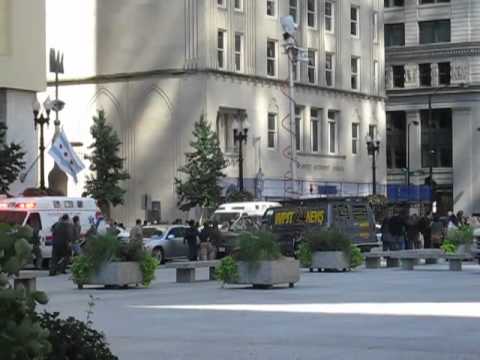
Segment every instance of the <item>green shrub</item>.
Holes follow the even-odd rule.
[[[364,257],[358,247],[352,244],[351,246],[350,259],[350,268],[353,269],[361,265],[364,261]]]
[[[222,287],[226,283],[233,283],[238,280],[238,269],[237,265],[235,261],[231,256],[227,256],[221,260],[220,266],[216,270],[216,278],[222,282]]]
[[[277,260],[282,256],[278,242],[272,233],[263,231],[259,231],[257,232],[247,232],[240,234],[237,240],[238,242],[238,251],[235,258],[241,261],[253,262]]]
[[[59,313],[51,313],[45,312],[38,315],[38,319],[42,327],[47,330],[49,334],[48,339],[52,346],[52,350],[45,359],[50,360],[116,360],[118,358],[112,354],[106,342],[105,336],[101,333],[91,328],[87,324],[72,317],[65,319],[59,318]]]
[[[50,350],[50,345],[47,338],[49,332],[42,328],[35,316],[35,308],[37,303],[44,304],[49,300],[44,292],[28,292],[22,289],[15,290],[11,286],[11,277],[19,272],[21,268],[31,260],[31,247],[29,243],[32,235],[31,229],[0,224],[0,359],[4,360],[43,359]]]
[[[441,249],[444,253],[448,254],[452,254],[456,253],[457,249],[457,245],[454,243],[448,240],[445,240],[443,244],[441,245]]]
[[[92,266],[95,271],[99,270],[103,265],[109,262],[118,258],[120,246],[120,241],[115,235],[109,234],[101,235],[94,236],[88,239],[86,245],[84,249],[85,256],[87,256]]]
[[[351,251],[351,245],[352,243],[349,237],[344,233],[332,227],[330,228],[323,227],[321,228],[317,228],[304,234],[304,239],[309,245],[312,252],[321,251],[339,251],[343,252],[346,256],[350,257]]]
[[[91,261],[89,257],[82,255],[74,258],[72,264],[71,268],[72,276],[74,283],[81,285],[87,283],[90,277],[94,271],[94,268]]]
[[[144,254],[143,259],[139,260],[140,269],[142,273],[143,279],[143,285],[145,286],[149,286],[151,282],[155,279],[155,272],[159,264],[159,261],[155,258],[149,254]]]
[[[298,247],[298,248],[295,254],[301,265],[308,268],[311,266],[312,262],[312,252],[310,246],[306,241],[302,241]]]
[[[458,247],[460,245],[471,244],[473,241],[474,237],[473,228],[467,225],[462,225],[464,226],[461,226],[457,229],[452,229],[448,231],[446,237],[445,241],[446,241],[453,244]]]

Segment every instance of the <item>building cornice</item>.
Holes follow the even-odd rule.
[[[417,61],[421,59],[434,58],[469,57],[476,56],[480,56],[480,42],[464,42],[460,43],[455,43],[433,44],[404,47],[387,47],[385,54],[387,63],[391,62],[415,60]]]
[[[424,96],[433,95],[462,95],[472,93],[480,93],[480,84],[470,84],[467,86],[453,86],[442,88],[418,88],[396,89],[387,90],[387,99],[393,98],[408,97]]]
[[[142,80],[151,77],[176,77],[189,75],[204,74],[222,77],[234,78],[250,82],[257,82],[263,85],[288,86],[288,81],[279,79],[255,75],[224,71],[214,69],[207,68],[203,69],[163,69],[137,72],[121,73],[98,75],[88,77],[70,78],[59,80],[59,85],[64,86],[68,86],[90,84],[96,84],[134,80]],[[322,91],[365,99],[380,101],[386,101],[386,96],[381,96],[335,88],[325,87],[313,84],[299,83],[295,83],[295,87],[298,89]],[[48,86],[54,86],[56,81],[48,81]]]

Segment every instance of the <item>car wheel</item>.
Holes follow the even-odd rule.
[[[152,255],[158,260],[160,264],[164,264],[165,262],[165,257],[163,249],[158,247],[159,248],[154,248],[152,252]]]

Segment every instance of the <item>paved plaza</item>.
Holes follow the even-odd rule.
[[[174,270],[158,270],[156,280],[149,289],[111,290],[88,288],[78,291],[66,275],[53,278],[43,277],[39,279],[38,287],[48,292],[50,299],[48,309],[58,311],[64,316],[72,315],[85,320],[91,294],[95,300],[94,313],[92,317],[95,327],[105,332],[114,352],[121,359],[144,360],[214,360],[278,360],[343,359],[422,360],[480,360],[480,266],[474,264],[464,265],[464,272],[449,272],[446,264],[422,266],[411,272],[398,269],[359,270],[351,273],[303,273],[301,280],[294,289],[255,290],[247,288],[221,288],[217,282],[199,281],[192,284],[176,284]],[[208,279],[208,272],[198,272],[198,279]]]

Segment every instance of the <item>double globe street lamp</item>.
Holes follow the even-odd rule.
[[[376,195],[377,191],[376,190],[376,155],[380,150],[381,140],[378,136],[377,134],[373,135],[367,135],[366,140],[368,155],[372,156],[372,187],[373,185],[372,191],[373,195]]]
[[[40,189],[45,191],[45,163],[44,154],[45,150],[44,137],[44,124],[48,125],[50,120],[50,113],[54,105],[48,97],[43,104],[43,110],[41,104],[36,100],[32,106],[34,118],[34,127],[36,131],[38,125],[40,128],[40,142],[39,146],[40,156]]]
[[[248,122],[243,120],[246,118],[246,114],[243,112],[239,112],[238,117],[241,121],[235,121],[233,128],[233,135],[234,145],[238,144],[238,164],[239,162],[238,183],[239,191],[242,192],[244,191],[243,163],[243,143],[247,144],[248,134]]]

